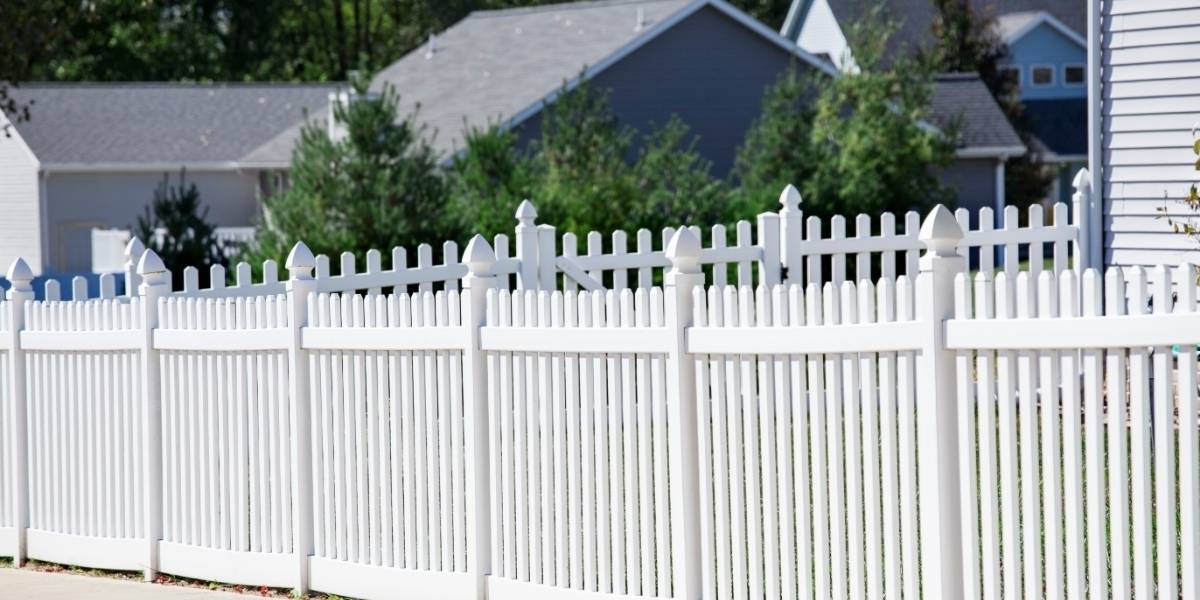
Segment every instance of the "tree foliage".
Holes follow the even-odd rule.
[[[138,217],[136,225],[133,229],[134,236],[144,241],[146,247],[155,251],[172,274],[174,288],[182,288],[184,268],[191,266],[198,267],[200,286],[208,288],[210,273],[206,267],[216,265],[227,266],[228,262],[216,234],[216,226],[208,220],[209,208],[202,205],[199,192],[194,183],[187,182],[185,170],[180,171],[178,185],[171,185],[166,173],[156,189],[151,203],[145,207],[144,214]]]
[[[857,69],[833,78],[820,73],[800,74],[794,68],[783,75],[765,94],[761,116],[754,122],[737,157],[733,176],[741,186],[740,201],[742,214],[774,209],[779,191],[789,182],[801,189],[806,214],[821,215],[892,212],[926,208],[935,203],[951,201],[951,191],[940,183],[935,169],[948,165],[954,156],[956,130],[938,131],[926,123],[932,90],[932,75],[919,63],[903,56],[889,57],[890,63],[884,66],[884,51],[896,27],[874,16],[852,27],[849,36]]]
[[[437,159],[413,113],[402,117],[398,111],[398,95],[389,87],[377,96],[368,96],[361,81],[351,101],[335,106],[334,119],[345,129],[345,136],[334,140],[323,121],[308,121],[293,152],[289,186],[283,193],[267,197],[256,248],[251,251],[255,263],[268,259],[282,260],[296,241],[303,241],[316,253],[354,252],[361,261],[368,250],[407,246],[443,238],[445,234],[445,183],[437,168]]]

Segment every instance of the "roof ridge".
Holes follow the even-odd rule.
[[[978,72],[945,72],[941,73],[934,73],[934,81],[954,81],[979,80],[980,76]]]
[[[13,86],[17,90],[39,88],[156,88],[220,88],[224,87],[233,88],[314,88],[346,86],[348,82],[253,82],[235,81],[201,82],[153,81],[115,81],[93,82],[53,81],[31,81],[20,82]]]
[[[501,17],[559,10],[578,10],[599,7],[626,5],[639,5],[653,3],[675,1],[673,0],[580,0],[533,6],[515,7],[499,9],[477,10],[470,13],[463,19],[476,18],[482,18]]]

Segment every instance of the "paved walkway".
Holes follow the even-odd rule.
[[[24,569],[0,568],[0,599],[8,600],[154,600],[247,600],[251,596],[194,588],[151,584],[134,581],[64,573],[48,573]]]

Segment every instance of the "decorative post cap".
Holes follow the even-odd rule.
[[[793,211],[798,210],[802,200],[799,190],[793,184],[788,184],[780,194],[779,203],[784,211]]]
[[[124,257],[127,263],[132,263],[138,260],[146,249],[142,241],[136,237],[131,237],[124,249]]]
[[[34,276],[32,270],[23,258],[16,258],[9,268],[6,277],[12,284],[14,289],[18,289],[23,291],[31,289],[30,284]]]
[[[143,276],[162,273],[166,273],[166,267],[155,251],[151,249],[147,249],[141,256],[137,266],[137,273]]]
[[[531,200],[525,199],[519,205],[515,214],[515,217],[522,226],[532,226],[538,214]]]
[[[1091,185],[1091,180],[1090,173],[1086,167],[1082,167],[1077,173],[1073,180],[1073,185],[1075,189],[1081,192],[1090,191]]]
[[[301,241],[295,244],[286,259],[285,266],[288,270],[291,277],[296,278],[303,278],[311,275],[316,266],[316,260],[308,246]]]
[[[946,257],[955,255],[958,243],[964,236],[960,225],[948,209],[944,205],[938,204],[925,219],[922,224],[919,235],[919,239],[924,242],[929,253],[941,257]]]
[[[462,259],[463,264],[467,267],[470,274],[474,276],[483,276],[490,275],[493,267],[498,260],[492,247],[482,235],[476,234],[469,242],[464,252]]]
[[[666,257],[671,261],[674,271],[685,273],[699,273],[699,261],[701,250],[701,243],[698,237],[687,227],[680,227],[671,238],[665,252]]]

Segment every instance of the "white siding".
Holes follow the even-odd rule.
[[[1116,265],[1149,265],[1163,263],[1200,262],[1200,244],[1170,230],[1158,209],[1165,207],[1171,214],[1186,215],[1188,210],[1178,201],[1185,197],[1190,184],[1200,179],[1193,165],[1196,158],[1191,149],[1193,128],[1200,122],[1200,43],[1200,0],[1101,0],[1103,39],[1103,86],[1104,238],[1106,263]]]
[[[41,232],[39,214],[38,162],[15,128],[8,129],[12,136],[7,136],[0,132],[0,277],[7,270],[12,261],[19,257],[24,258],[36,274],[42,272]],[[4,114],[0,112],[0,125],[8,122]]]
[[[853,63],[848,44],[844,34],[827,0],[813,0],[813,4],[798,36],[797,44],[802,48],[813,54],[826,54],[841,69],[847,68],[844,62]]]

